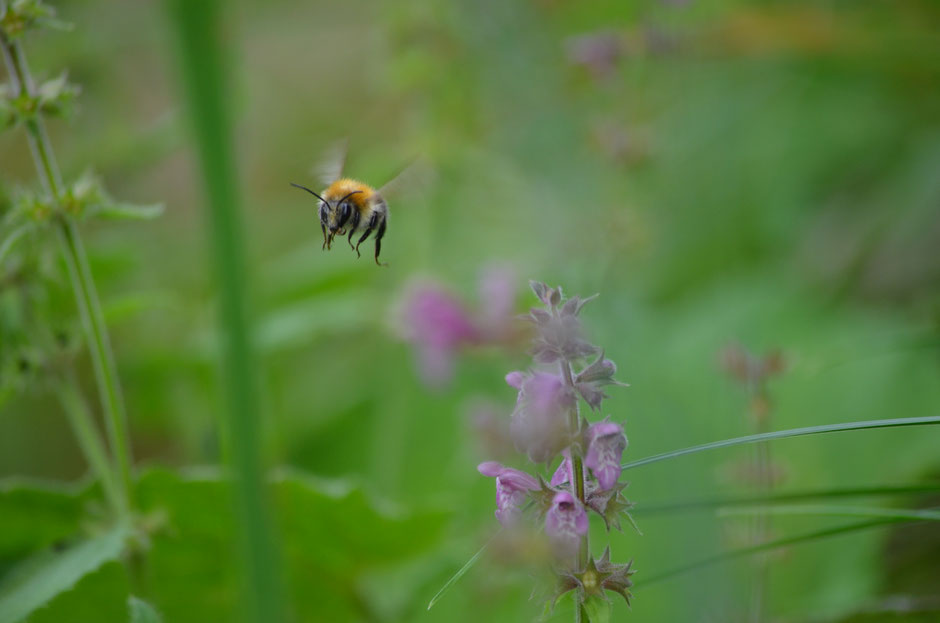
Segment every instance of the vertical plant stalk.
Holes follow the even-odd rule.
[[[572,476],[572,493],[586,509],[586,503],[584,481],[584,470],[580,444],[571,447]],[[578,570],[583,570],[587,568],[587,561],[589,554],[589,534],[585,533],[580,539],[578,558]],[[565,360],[561,360],[560,365],[563,381],[570,391],[576,392],[570,363]],[[580,417],[579,406],[577,402],[572,410],[569,423],[570,430],[575,434],[580,430]],[[575,616],[576,623],[581,623],[588,620],[584,605],[580,599],[576,599]]]
[[[107,427],[109,442],[116,464],[117,480],[125,500],[130,499],[131,469],[132,460],[122,393],[108,334],[87,256],[75,223],[69,215],[59,212],[53,222],[64,258],[84,330]],[[29,145],[41,183],[54,205],[60,201],[63,183],[41,115],[37,112],[25,121]],[[0,31],[0,42],[15,98],[24,93],[33,100],[36,96],[36,91],[22,47]],[[7,8],[4,0],[0,0],[0,10]]]
[[[117,516],[125,516],[128,509],[128,501],[115,480],[112,464],[103,442],[96,427],[88,405],[78,389],[77,381],[72,373],[66,373],[65,378],[57,379],[56,392],[80,446],[93,472],[101,483],[105,497]]]
[[[754,560],[755,571],[752,586],[749,617],[750,623],[759,623],[763,622],[767,590],[767,582],[769,570],[769,559],[767,553],[757,554]],[[754,464],[757,481],[758,495],[771,495],[774,485],[770,443],[765,441],[755,445]],[[769,402],[763,380],[752,390],[751,407],[751,414],[756,424],[756,433],[761,434],[768,432],[770,425]],[[753,517],[751,546],[758,546],[769,540],[771,527],[769,513],[758,513]]]
[[[218,317],[220,328],[223,407],[220,420],[224,454],[233,478],[233,494],[244,585],[242,594],[245,621],[253,622],[278,623],[286,619],[278,551],[269,515],[260,445],[261,433],[257,368],[248,309],[247,265],[230,124],[229,103],[232,99],[226,83],[226,50],[222,30],[222,3],[214,0],[168,0],[166,4],[179,47],[180,72],[206,189],[206,215],[214,277],[218,288]]]

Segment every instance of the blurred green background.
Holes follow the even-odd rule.
[[[591,336],[617,364],[628,389],[613,388],[604,412],[624,423],[630,442],[626,460],[748,432],[747,395],[717,365],[719,350],[735,340],[758,352],[782,348],[788,369],[770,382],[774,429],[867,419],[937,415],[940,401],[940,12],[933,1],[820,2],[480,0],[316,3],[278,1],[226,4],[237,152],[250,251],[248,274],[263,369],[263,450],[268,464],[289,469],[339,497],[297,504],[279,487],[277,508],[291,607],[302,621],[518,621],[539,615],[528,575],[485,559],[427,614],[424,607],[439,587],[493,533],[493,483],[474,469],[486,456],[473,434],[467,406],[485,398],[511,411],[515,395],[502,380],[507,371],[528,365],[524,349],[477,349],[461,354],[452,386],[431,391],[418,380],[411,348],[396,335],[395,311],[407,283],[419,276],[434,278],[473,305],[479,272],[497,263],[518,275],[518,310],[535,303],[524,283],[534,277],[579,295],[602,294],[583,314]],[[65,69],[82,90],[75,119],[49,126],[63,172],[70,179],[92,165],[120,199],[167,204],[165,216],[149,223],[90,224],[84,228],[124,384],[138,467],[183,469],[189,479],[219,460],[215,320],[199,174],[185,119],[168,16],[158,3],[76,0],[57,7],[74,31],[36,33],[26,41],[33,72],[46,79]],[[125,620],[122,595],[131,586],[173,621],[231,620],[240,593],[227,543],[232,521],[211,485],[175,494],[177,475],[157,469],[143,478],[139,504],[166,513],[145,572],[108,564],[30,620]],[[770,564],[768,621],[929,621],[933,615],[879,615],[889,594],[937,598],[940,553],[912,562],[903,526],[789,548]],[[638,517],[643,537],[629,530],[609,537],[615,559],[635,559],[637,592],[632,614],[618,601],[615,621],[744,621],[751,563],[737,560],[643,589],[642,578],[734,545],[740,521],[700,513]],[[771,450],[786,476],[780,490],[937,481],[939,434],[927,428],[850,433],[778,442]],[[379,186],[418,156],[432,163],[433,180],[392,206],[381,269],[343,248],[323,253],[314,202],[287,182],[317,186],[310,167],[341,136],[351,140],[347,173]],[[78,482],[86,465],[55,401],[38,387],[6,397],[0,408],[0,475]],[[628,497],[642,505],[747,492],[732,474],[748,449],[690,456],[630,471]],[[36,179],[23,132],[0,134],[4,195]],[[845,522],[836,518],[791,517],[774,520],[775,534],[784,535]],[[348,505],[348,526],[321,520],[321,506]],[[25,505],[0,513],[0,532],[11,530]],[[90,367],[78,361],[89,395],[94,394]],[[570,603],[560,604],[552,620],[571,620]],[[916,539],[939,547],[936,527]],[[61,316],[77,327],[68,297]],[[595,551],[607,536],[594,524]]]

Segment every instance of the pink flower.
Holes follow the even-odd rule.
[[[571,434],[569,427],[570,414],[576,403],[575,395],[558,376],[543,372],[536,372],[526,376],[514,372],[507,376],[507,382],[519,389],[516,407],[511,419],[510,432],[517,449],[527,454],[532,461],[537,463],[549,461],[571,442]]]
[[[461,302],[437,286],[429,284],[412,289],[406,298],[403,315],[406,338],[416,345],[419,369],[423,378],[428,385],[440,387],[450,381],[453,375],[455,355],[458,349],[464,345],[480,340],[480,334]]]
[[[610,422],[609,418],[591,425],[587,430],[588,450],[584,460],[584,465],[592,470],[602,491],[610,489],[618,482],[622,469],[621,465],[622,455],[628,443],[622,427],[618,424]]]
[[[535,478],[522,471],[506,467],[496,461],[490,461],[479,464],[478,470],[482,475],[496,478],[496,500],[497,508],[495,515],[502,525],[507,526],[515,522],[521,513],[521,505],[525,501],[528,491],[540,489],[539,485]]]
[[[578,550],[580,537],[587,532],[589,525],[588,518],[584,508],[578,500],[569,492],[562,491],[555,494],[550,509],[546,512],[545,525],[545,531],[552,541],[558,555],[566,557],[575,554]]]

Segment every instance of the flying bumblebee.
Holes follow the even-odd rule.
[[[417,168],[413,165],[380,188],[376,189],[360,181],[343,176],[346,147],[345,142],[333,148],[318,169],[319,179],[328,186],[319,194],[304,186],[291,182],[292,186],[305,190],[319,199],[319,218],[323,235],[323,248],[330,251],[334,237],[348,235],[349,246],[361,257],[359,246],[375,232],[375,263],[380,266],[388,266],[379,261],[382,240],[386,231],[388,220],[388,206],[384,197],[386,191],[403,185],[406,177],[414,177],[405,174]],[[357,235],[357,242],[353,246],[353,239]]]

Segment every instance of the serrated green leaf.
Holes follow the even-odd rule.
[[[610,601],[598,596],[591,596],[584,600],[583,606],[590,623],[609,623],[610,620],[612,607]]]
[[[75,533],[84,514],[83,509],[90,495],[90,488],[80,488],[41,486],[19,481],[7,481],[0,484],[0,516],[3,520],[0,532],[0,572],[10,565]]]
[[[155,609],[148,603],[132,595],[128,597],[128,607],[130,618],[130,623],[161,623],[161,618]]]
[[[409,512],[373,501],[362,489],[344,481],[318,479],[291,472],[274,477],[268,489],[274,506],[281,539],[287,546],[284,552],[291,603],[298,620],[353,620],[360,614],[359,580],[366,570],[411,559],[438,541],[448,515],[440,512]],[[145,560],[153,600],[167,621],[181,622],[234,619],[238,605],[237,567],[231,545],[235,537],[228,483],[213,469],[186,476],[164,470],[153,470],[140,476],[135,496],[143,513],[163,513],[166,527],[151,536],[153,546]]]
[[[32,612],[47,603],[59,594],[70,589],[86,575],[93,572],[106,562],[114,560],[122,553],[130,529],[125,525],[121,524],[98,536],[82,541],[60,552],[47,551],[33,557],[15,568],[0,586],[0,623],[15,623],[22,620]]]

